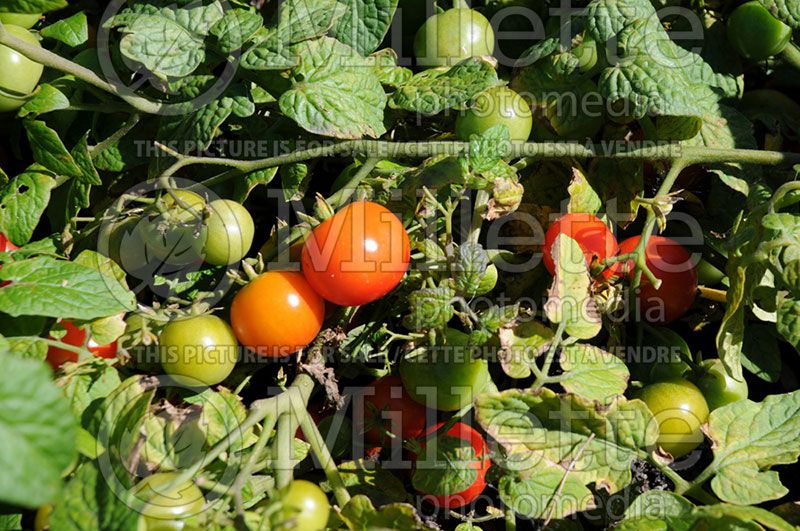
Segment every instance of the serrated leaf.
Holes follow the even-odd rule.
[[[388,504],[376,509],[368,497],[364,495],[356,495],[344,506],[338,514],[350,531],[363,531],[375,529],[392,529],[398,531],[415,531],[421,529],[423,525],[420,518],[412,505],[403,503]]]
[[[71,47],[75,47],[88,42],[88,27],[86,13],[80,12],[70,17],[60,20],[49,26],[44,28],[40,32],[42,36],[57,40]]]
[[[477,470],[482,459],[476,455],[474,448],[469,440],[442,434],[426,441],[426,445],[418,456],[412,476],[412,483],[418,491],[437,496],[443,496],[457,494],[467,489],[477,478]]]
[[[309,132],[338,138],[357,139],[366,136],[377,138],[386,131],[383,121],[383,111],[386,104],[386,97],[380,82],[371,69],[367,68],[366,60],[349,47],[331,38],[325,37],[318,40],[300,43],[292,47],[293,51],[302,58],[302,63],[293,71],[296,79],[291,88],[280,97],[279,104],[281,111]]]
[[[399,0],[339,0],[345,7],[343,15],[332,29],[332,35],[340,41],[351,46],[363,55],[368,55],[377,49],[388,31]]]
[[[221,388],[218,392],[207,390],[186,400],[190,403],[202,406],[200,425],[206,435],[206,444],[210,447],[219,442],[238,426],[247,417],[247,411],[240,398],[227,389]],[[237,451],[247,447],[255,442],[252,428],[243,433],[231,445],[232,450]]]
[[[43,83],[39,85],[33,97],[27,100],[18,112],[18,116],[25,117],[30,115],[36,116],[50,112],[66,109],[70,104],[69,99],[59,90],[55,87],[47,83]]]
[[[280,42],[292,44],[322,36],[335,25],[345,13],[345,6],[334,0],[316,0],[312,3],[305,0],[286,0],[279,6],[277,35]],[[338,39],[343,43],[350,44],[343,39]]]
[[[49,128],[43,121],[27,120],[23,122],[35,161],[54,173],[71,177],[79,177],[83,174],[77,165],[54,130]]]
[[[409,81],[413,76],[413,72],[408,68],[402,67],[397,65],[397,54],[392,48],[385,48],[374,53],[366,58],[378,78],[382,84],[392,87],[397,87]]]
[[[777,316],[776,329],[783,337],[788,342],[797,350],[800,351],[800,301],[786,297],[780,297],[777,312]]]
[[[409,497],[404,484],[397,476],[382,468],[378,464],[361,459],[356,461],[346,461],[338,466],[340,475],[345,485],[352,496],[367,495],[381,505],[406,501]],[[323,488],[329,484],[323,483]]]
[[[478,137],[470,140],[469,155],[469,163],[476,172],[485,172],[491,170],[499,163],[508,156],[511,147],[510,140],[510,134],[506,125],[500,124],[490,128]]]
[[[51,191],[55,184],[54,176],[47,170],[31,168],[24,173],[14,178],[0,190],[0,232],[4,233],[14,244],[21,245],[29,241],[50,200]]]
[[[235,183],[235,189],[233,199],[241,204],[247,199],[252,191],[257,187],[261,185],[266,186],[273,180],[278,171],[278,167],[274,167],[263,170],[252,172],[238,179]]]
[[[480,244],[476,244],[468,242],[459,247],[456,261],[454,265],[454,273],[455,287],[457,291],[468,296],[475,294],[484,275],[489,262],[487,253]]]
[[[5,346],[0,346],[0,353],[7,352],[8,354],[23,358],[31,358],[40,360],[44,360],[47,354],[48,348],[48,344],[36,337],[24,336],[26,337],[8,337],[4,338]]]
[[[12,282],[0,289],[0,310],[12,316],[25,315],[39,315],[60,318],[88,320],[117,314],[135,309],[136,303],[134,295],[116,280],[84,266],[74,263],[43,256],[35,258],[17,261],[4,265],[0,272],[0,279]]]
[[[526,320],[499,329],[498,336],[500,347],[498,354],[499,360],[504,372],[513,378],[521,379],[531,377],[531,367],[539,356],[544,353],[551,342],[554,334],[550,328],[538,321]]]
[[[251,70],[283,70],[291,68],[299,64],[299,59],[290,46],[282,42],[276,33],[272,33],[269,37],[257,43],[249,48],[241,57],[240,64],[243,68]]]
[[[628,368],[622,360],[608,352],[593,345],[573,344],[562,348],[560,363],[564,373],[561,378],[560,383],[564,389],[588,399],[606,403],[610,402],[615,396],[623,394],[627,386],[629,375]]]
[[[67,374],[57,382],[69,400],[73,413],[79,418],[94,400],[106,397],[118,388],[121,382],[118,370],[104,363],[99,363],[88,366],[81,372]]]
[[[602,323],[596,304],[590,293],[591,280],[583,251],[575,240],[564,234],[560,234],[553,244],[552,254],[556,269],[553,283],[548,293],[548,299],[545,306],[545,313],[550,321],[556,323],[564,323],[567,334],[580,339],[591,339],[599,333]]]
[[[61,391],[51,380],[50,370],[41,361],[18,358],[2,353],[3,370],[0,374],[0,404],[3,412],[0,416],[0,438],[4,442],[0,447],[0,465],[4,471],[0,478],[0,500],[4,503],[30,508],[34,508],[54,500],[61,486],[61,474],[76,456],[75,439],[77,424]]]
[[[224,16],[211,27],[210,33],[216,37],[220,48],[224,52],[229,53],[241,48],[244,43],[263,26],[263,16],[243,9],[234,9],[226,12]]]
[[[485,90],[499,84],[496,71],[492,65],[483,59],[473,57],[460,62],[449,69],[429,69],[416,74],[406,83],[399,86],[393,96],[391,102],[393,107],[428,115],[432,115],[464,104]]]
[[[181,77],[191,74],[205,59],[205,47],[201,38],[177,22],[162,16],[150,15],[140,15],[124,28],[125,34],[119,44],[120,52],[127,58],[140,63],[152,73],[165,79],[169,77]]]
[[[781,484],[777,471],[769,470],[772,465],[794,463],[800,454],[800,440],[795,436],[800,430],[800,390],[792,393],[769,395],[760,404],[746,399],[711,411],[706,432],[712,441],[714,460],[710,466],[716,474],[710,483],[715,494],[724,501],[744,505],[757,504],[784,496],[789,491]]]
[[[512,509],[516,513],[527,518],[542,518],[547,515],[555,519],[562,519],[574,513],[594,508],[593,494],[583,483],[580,479],[570,474],[564,479],[565,471],[559,466],[540,462],[535,469],[525,479],[511,475],[507,475],[501,478],[498,487],[500,497],[504,504]]]
[[[444,327],[455,314],[451,302],[456,292],[448,286],[441,286],[436,288],[425,288],[415,291],[409,295],[409,314],[404,318],[404,322],[411,330],[424,330]]]
[[[572,178],[568,187],[569,201],[567,207],[568,213],[581,213],[596,214],[603,206],[602,200],[587,179],[586,175],[578,168],[572,167]]]
[[[64,8],[68,5],[66,0],[6,0],[0,7],[0,12],[19,13],[43,13],[53,11]]]
[[[620,397],[604,406],[572,394],[560,395],[546,388],[535,390],[509,390],[497,393],[482,393],[476,398],[476,419],[487,433],[505,448],[508,455],[506,466],[511,467],[523,478],[537,470],[537,463],[555,464],[565,469],[571,459],[577,457],[572,475],[585,485],[593,482],[612,493],[624,488],[631,480],[630,465],[644,449],[653,447],[658,436],[658,426],[644,402]],[[575,450],[585,444],[583,451],[578,457]]]

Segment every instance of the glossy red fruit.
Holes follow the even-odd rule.
[[[86,329],[77,327],[71,321],[62,321],[61,324],[67,333],[59,340],[69,345],[80,347],[86,345],[86,349],[98,357],[109,359],[115,358],[117,353],[117,341],[103,345],[99,345],[91,338],[86,342],[87,333]],[[78,361],[78,353],[61,348],[49,346],[46,360],[52,367],[57,369],[67,361],[74,362]]]
[[[400,220],[388,209],[374,202],[359,201],[350,204],[322,223],[313,230],[303,247],[301,259],[303,273],[312,287],[326,300],[342,306],[359,306],[381,298],[397,286],[408,268],[410,257],[410,245],[407,233]]]
[[[648,240],[645,252],[647,266],[662,283],[657,291],[646,277],[642,275],[638,297],[640,308],[640,313],[647,321],[655,323],[669,323],[683,316],[690,307],[695,299],[697,287],[697,275],[696,266],[688,250],[672,239],[660,236],[651,236]],[[633,253],[642,237],[636,236],[622,242],[619,247],[620,254]],[[618,270],[631,276],[633,275],[633,261],[620,262]]]
[[[356,428],[356,433],[364,433],[366,442],[375,445],[382,445],[390,443],[391,434],[403,440],[416,438],[422,435],[424,431],[428,412],[427,408],[413,400],[406,392],[399,376],[393,375],[387,375],[375,381],[364,388],[363,395],[364,405],[363,418],[356,414],[354,424]]]
[[[458,453],[463,454],[464,448],[459,448],[459,441],[445,440],[449,438],[464,441],[472,447],[473,456],[469,461],[461,463],[445,463],[440,459],[429,463],[433,455],[428,455],[428,460],[423,459],[424,455],[412,454],[411,458],[415,462],[415,467],[412,473],[412,484],[424,495],[423,499],[438,507],[457,508],[470,504],[479,496],[486,486],[485,477],[491,463],[488,453],[488,448],[484,439],[479,433],[467,424],[457,422],[444,434],[438,434],[435,441],[420,440],[420,446],[425,450],[429,444],[437,444],[440,450],[445,447],[457,448]],[[423,475],[435,473],[422,467],[441,468],[446,466],[452,468],[471,468],[475,470],[475,476],[468,488],[455,493],[437,494],[426,493],[420,488],[427,484]],[[428,430],[426,434],[433,433],[445,423],[441,423]]]
[[[560,217],[549,227],[545,235],[545,241],[543,251],[543,259],[545,267],[553,275],[555,271],[555,266],[552,254],[553,246],[558,235],[563,233],[575,240],[583,252],[588,267],[594,259],[601,261],[615,254],[617,250],[617,240],[606,224],[593,215],[585,213],[570,213]]]
[[[11,242],[3,233],[0,233],[0,252],[10,252],[18,249],[18,247]],[[0,288],[11,283],[6,281],[0,281]]]

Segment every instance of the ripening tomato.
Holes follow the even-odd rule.
[[[364,433],[366,441],[373,445],[384,445],[392,435],[403,440],[416,438],[422,435],[424,431],[429,410],[409,397],[404,388],[400,377],[396,375],[387,375],[366,386],[363,392],[364,404],[363,419],[354,414],[356,419],[355,423],[356,433]]]
[[[176,478],[178,474],[173,472],[151,474],[134,487],[132,494],[141,501],[146,503],[141,507],[139,529],[150,530],[177,529],[184,529],[182,520],[198,514],[202,511],[205,501],[202,492],[193,482],[189,481],[167,490],[166,486]]]
[[[24,104],[28,95],[35,89],[42,75],[44,68],[41,64],[31,60],[18,52],[8,47],[0,45],[0,90],[7,94],[0,96],[0,113],[15,110]],[[42,47],[38,39],[28,30],[19,26],[7,24],[3,27],[10,35],[36,47]]]
[[[543,254],[544,265],[550,274],[555,274],[555,265],[552,253],[554,244],[558,235],[563,233],[576,241],[582,250],[588,268],[595,259],[601,261],[615,254],[617,250],[617,240],[606,224],[593,215],[585,213],[570,213],[561,216],[549,227],[545,235]],[[581,258],[575,257],[576,262]]]
[[[290,529],[295,529],[303,531],[320,531],[326,528],[331,509],[330,503],[324,492],[314,483],[304,480],[294,480],[280,493],[283,507],[280,520],[291,523]]]
[[[369,201],[358,201],[350,204],[316,227],[305,242],[301,256],[302,270],[308,282],[324,299],[342,306],[358,306],[374,301],[385,295],[398,285],[408,268],[410,259],[410,245],[408,235],[400,220],[384,206]]]
[[[116,357],[117,351],[117,341],[104,345],[99,345],[90,337],[87,343],[87,330],[83,327],[77,327],[72,322],[64,320],[60,323],[66,332],[60,341],[66,344],[79,347],[86,346],[86,349],[96,356],[107,359],[112,359]],[[49,346],[46,360],[55,370],[66,362],[76,362],[78,359],[78,353],[58,347]]]
[[[701,391],[693,383],[681,378],[676,378],[646,385],[635,397],[642,400],[653,414],[659,427],[658,445],[674,457],[680,457],[687,454],[699,446],[703,440],[701,427],[707,420],[709,413],[708,405]]]
[[[421,453],[410,455],[415,466],[412,475],[412,485],[424,495],[423,499],[437,506],[451,509],[465,506],[473,502],[486,487],[485,477],[491,463],[488,448],[484,439],[478,432],[468,425],[458,421],[444,434],[437,434],[433,440],[420,440]],[[436,480],[444,476],[441,469],[459,470],[458,478],[462,484],[453,486],[453,482],[441,483]],[[447,458],[454,455],[463,456],[463,462],[455,462]],[[426,434],[432,434],[445,423],[441,423],[428,430]]]
[[[648,240],[645,252],[646,263],[655,276],[663,282],[657,291],[643,274],[637,296],[645,319],[654,323],[669,323],[683,316],[693,303],[696,295],[697,285],[697,272],[690,253],[682,246],[672,239],[660,236],[651,236]],[[622,242],[619,247],[620,254],[626,254],[634,251],[642,237],[636,236]],[[618,262],[618,271],[628,271],[633,276],[633,261]]]
[[[319,333],[324,319],[325,307],[323,300],[306,280],[302,273],[290,271],[270,271],[260,275],[245,286],[236,294],[231,305],[230,315],[232,326],[240,342],[260,355],[270,357],[281,357],[293,354],[310,343]]]

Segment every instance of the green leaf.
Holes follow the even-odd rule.
[[[234,185],[235,189],[233,199],[241,204],[247,199],[252,191],[257,187],[262,185],[266,186],[273,180],[278,171],[278,167],[274,167],[263,170],[259,170],[252,172],[237,180]]]
[[[368,55],[377,49],[388,31],[398,4],[398,0],[339,0],[345,7],[344,14],[332,30],[332,35],[340,41],[351,46],[363,55]]]
[[[527,518],[543,518],[546,514],[555,519],[562,519],[574,513],[583,511],[594,507],[592,492],[583,484],[582,480],[570,473],[564,478],[565,470],[556,464],[541,462],[536,465],[535,469],[526,474],[527,478],[510,475],[503,476],[500,480],[498,487],[501,500],[516,513]],[[555,497],[556,491],[560,494]]]
[[[590,293],[591,280],[584,254],[577,242],[565,234],[560,234],[553,244],[552,254],[556,268],[556,272],[545,307],[545,312],[549,320],[554,323],[564,323],[567,334],[580,339],[591,339],[601,331],[602,323],[596,304]]]
[[[0,352],[6,350],[9,354],[24,358],[31,358],[43,361],[46,357],[48,349],[47,343],[35,337],[26,336],[24,337],[9,337],[5,338],[6,344],[5,349],[0,347]]]
[[[760,0],[761,4],[768,9],[771,14],[794,29],[800,28],[800,10],[796,2],[790,2],[775,0]]]
[[[234,9],[226,12],[223,18],[217,21],[211,28],[210,33],[216,37],[221,50],[226,53],[230,53],[241,48],[243,44],[249,40],[263,25],[263,18],[258,14],[242,9]]]
[[[411,329],[417,331],[444,327],[454,315],[452,300],[456,293],[450,286],[441,286],[436,288],[425,288],[417,290],[409,295],[408,304],[410,309],[409,313],[404,319],[405,325]]]
[[[412,484],[418,491],[437,496],[457,494],[467,489],[477,479],[477,473],[481,460],[476,454],[470,441],[462,438],[442,434],[426,441],[426,445],[418,456],[412,476]]]
[[[277,35],[280,42],[290,44],[297,43],[322,36],[332,28],[345,13],[345,6],[334,0],[317,0],[310,2],[303,0],[287,0],[282,2],[279,9]],[[344,43],[351,44],[343,39],[338,40]]]
[[[393,87],[397,87],[408,82],[413,76],[413,72],[408,68],[397,66],[397,54],[392,48],[386,48],[381,50],[377,51],[366,58],[378,78],[383,85]]]
[[[750,323],[744,332],[744,341],[741,354],[741,362],[743,367],[763,380],[770,382],[777,382],[781,373],[782,363],[778,341],[773,327],[765,324]]]
[[[392,529],[398,531],[416,531],[423,528],[423,524],[413,505],[402,503],[395,503],[384,505],[377,510],[366,495],[355,495],[342,509],[338,516],[342,519],[350,531],[364,531],[376,529]]]
[[[457,106],[463,105],[483,91],[499,84],[497,74],[493,66],[486,61],[479,58],[469,58],[455,65],[449,69],[431,69],[425,70],[415,75],[406,83],[400,85],[391,100],[391,106],[409,111],[432,115]]]
[[[0,310],[13,316],[24,315],[39,315],[60,318],[88,320],[112,315],[135,309],[136,303],[134,295],[116,280],[84,266],[70,262],[56,260],[49,257],[42,256],[6,264],[0,271],[0,279],[10,281],[10,284],[0,289]]]
[[[54,86],[46,83],[42,83],[38,87],[33,97],[27,100],[18,112],[18,116],[23,117],[31,115],[36,116],[54,111],[66,109],[70,104],[68,97]]]
[[[800,440],[795,436],[800,430],[800,390],[792,393],[767,396],[763,402],[757,403],[747,400],[739,401],[715,410],[710,415],[706,432],[712,441],[714,459],[710,466],[716,474],[712,480],[711,486],[715,494],[724,501],[744,505],[757,504],[782,497],[789,492],[781,483],[777,472],[768,470],[772,465],[794,463],[800,454]]]
[[[642,493],[635,499],[625,511],[624,516],[625,521],[643,517],[650,518],[658,518],[666,521],[669,517],[681,517],[690,513],[695,506],[690,501],[683,497],[672,492],[660,490],[650,490]]]
[[[531,320],[523,320],[498,329],[498,339],[501,348],[498,353],[499,360],[504,372],[513,378],[521,379],[531,377],[531,367],[539,356],[544,353],[551,343],[554,333],[549,327],[540,322]]]
[[[511,147],[508,126],[501,124],[490,128],[478,137],[470,140],[469,158],[469,162],[472,168],[477,172],[485,172],[491,170],[499,163],[508,156]]]
[[[82,172],[69,153],[55,131],[51,129],[42,121],[27,120],[23,122],[32,151],[34,160],[55,174],[73,177],[80,177]]]
[[[51,372],[41,361],[16,358],[7,354],[2,356],[3,369],[0,373],[0,418],[0,465],[4,471],[0,478],[0,501],[19,506],[33,508],[53,501],[61,486],[61,474],[76,456],[75,441],[77,424],[62,393],[51,380]]]
[[[75,47],[88,42],[88,26],[85,12],[80,12],[70,17],[60,20],[49,26],[42,29],[40,33],[45,37],[54,39],[71,47]]]
[[[251,47],[242,55],[240,63],[242,68],[250,70],[283,70],[291,68],[295,66],[299,63],[299,58],[294,52],[292,48],[281,41],[277,34],[273,32],[269,37]]]
[[[0,530],[7,531],[14,531],[22,529],[22,514],[2,514],[0,517]]]
[[[488,256],[486,252],[481,245],[468,242],[458,247],[458,254],[454,266],[454,273],[455,287],[458,292],[470,296],[476,293],[489,263]]]
[[[0,12],[19,13],[43,13],[53,11],[64,8],[68,5],[66,0],[5,0],[0,7]]]
[[[287,201],[297,201],[302,199],[304,194],[304,189],[307,185],[308,171],[308,166],[304,163],[293,163],[280,167],[279,171],[281,180],[281,187],[284,199]]]
[[[796,350],[800,351],[800,301],[798,300],[786,297],[780,297],[777,312],[777,319],[776,326],[778,333],[780,333],[786,341],[793,345]]]
[[[105,398],[119,387],[121,382],[118,370],[105,363],[101,362],[86,366],[84,370],[66,375],[58,382],[69,400],[73,413],[79,418],[94,400]]]
[[[175,21],[161,16],[141,15],[124,28],[125,34],[119,44],[120,52],[129,59],[140,63],[152,73],[162,78],[186,76],[194,72],[205,59],[205,47],[201,38]]]
[[[585,174],[578,168],[572,167],[572,179],[567,189],[570,199],[567,207],[568,213],[581,213],[596,214],[603,206],[602,200],[598,194],[592,187]]]
[[[595,159],[590,164],[587,176],[591,187],[599,196],[603,204],[613,200],[616,204],[619,217],[617,221],[624,224],[633,221],[636,217],[639,203],[636,201],[644,196],[644,169],[641,161],[634,160]]]
[[[345,485],[352,496],[367,495],[381,505],[406,501],[409,497],[404,484],[397,476],[382,468],[377,464],[362,459],[355,461],[346,461],[338,466],[340,475]],[[321,485],[324,489],[330,483],[326,482]]]
[[[292,51],[302,58],[302,62],[294,71],[295,81],[290,89],[279,98],[280,110],[308,132],[339,138],[356,139],[366,136],[377,138],[386,131],[383,121],[383,111],[386,104],[386,96],[378,78],[371,69],[367,68],[367,62],[351,48],[331,38],[325,37],[318,40],[304,42],[293,46]]]
[[[654,445],[658,435],[658,427],[646,405],[638,400],[627,400],[621,397],[604,406],[572,394],[559,395],[545,387],[537,390],[521,390],[513,389],[497,393],[481,393],[476,400],[476,419],[486,432],[507,451],[506,465],[525,478],[534,476],[539,463],[554,463],[565,470],[571,460],[576,459],[571,475],[585,485],[593,483],[611,493],[617,492],[631,482],[630,465],[643,450]],[[582,453],[577,456],[577,448],[584,446]]]
[[[124,501],[124,495],[128,493],[119,482],[109,482],[94,462],[88,461],[81,466],[71,480],[67,483],[62,498],[56,506],[50,518],[50,528],[68,531],[85,531],[91,529],[102,529],[112,531],[136,531],[138,524],[139,514],[131,509]]]
[[[247,417],[247,411],[242,403],[241,398],[225,388],[221,388],[218,392],[207,390],[194,396],[187,398],[187,402],[202,406],[200,426],[205,430],[206,443],[208,447],[215,445],[236,428]],[[255,442],[252,428],[243,433],[232,442],[231,449],[237,451],[247,447]]]
[[[608,352],[592,345],[574,344],[562,348],[560,363],[564,373],[561,378],[560,383],[565,390],[591,400],[596,400],[601,403],[609,403],[615,396],[623,394],[627,386],[629,375],[628,368],[622,360]]]
[[[55,184],[55,180],[50,172],[31,168],[15,178],[0,190],[0,232],[4,233],[11,241],[18,245],[28,242],[40,220],[50,200],[51,191]]]

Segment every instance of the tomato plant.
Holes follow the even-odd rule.
[[[488,457],[489,450],[483,437],[470,426],[461,422],[457,422],[445,432],[437,433],[444,423],[438,424],[429,430],[425,435],[436,434],[433,439],[426,439],[420,442],[420,453],[412,455],[415,465],[412,475],[412,483],[423,495],[423,499],[439,507],[458,508],[471,504],[483,491],[487,485],[485,477],[491,463]],[[446,475],[447,467],[453,467],[461,472],[456,481]]]
[[[437,66],[452,65],[463,59],[474,56],[491,56],[494,48],[494,32],[488,20],[481,14],[474,10],[460,7],[448,10],[430,17],[417,32],[414,42],[414,50],[418,64],[426,66]]]
[[[511,141],[526,141],[530,135],[532,124],[532,111],[524,99],[512,90],[506,87],[497,87],[480,94],[476,99],[474,105],[457,117],[455,128],[457,136],[462,140],[469,141],[472,135],[480,135],[492,127],[499,125],[505,125],[508,129]]]
[[[617,249],[617,240],[606,224],[593,215],[582,213],[565,214],[554,221],[546,231],[543,252],[543,259],[546,269],[552,274],[556,271],[552,253],[553,245],[558,235],[564,234],[575,240],[583,251],[583,256],[588,267],[596,260],[600,262],[613,255]]]
[[[325,308],[324,302],[301,273],[286,271],[271,271],[258,276],[237,293],[231,305],[231,321],[233,329],[240,342],[260,355],[271,357],[282,357],[292,354],[310,343],[321,329]]]
[[[749,1],[735,8],[728,19],[728,33],[729,39],[735,50],[743,57],[750,60],[759,61],[780,53],[785,49],[791,38],[792,34],[791,28],[776,18],[759,1]]]
[[[327,497],[321,489],[315,484],[305,480],[294,480],[281,494],[281,501],[284,508],[285,520],[291,524],[291,528],[316,531],[325,529],[331,510],[330,504]]]
[[[62,321],[61,325],[65,331],[64,335],[60,337],[59,341],[65,344],[75,347],[84,347],[90,352],[99,358],[113,359],[117,357],[117,341],[102,345],[97,344],[91,336],[87,339],[88,334],[86,328],[76,326],[70,321]],[[52,367],[57,369],[66,362],[75,362],[79,359],[76,351],[54,346],[50,346],[47,351],[47,355],[46,360]]]
[[[800,373],[800,183],[800,98],[796,89],[800,55],[791,31],[798,26],[796,2],[683,2],[679,17],[661,10],[678,2],[588,0],[553,11],[544,0],[368,1],[298,0],[217,2],[2,0],[0,12],[0,433],[9,434],[0,444],[2,529],[341,529],[605,528],[610,529],[792,529],[798,477]]]
[[[22,106],[26,98],[36,87],[42,75],[44,69],[42,65],[31,60],[14,50],[5,46],[0,46],[0,92],[0,113],[14,110]],[[10,24],[4,28],[11,35],[29,44],[40,47],[39,40],[29,31],[23,27]]]
[[[357,306],[371,302],[385,295],[397,286],[408,268],[410,252],[408,235],[399,219],[385,207],[376,203],[359,201],[349,205],[316,227],[309,236],[304,245],[301,258],[303,274],[315,291],[328,301],[345,306]]]
[[[236,338],[231,328],[225,321],[214,315],[203,315],[173,321],[162,330],[158,338],[162,368],[178,382],[192,386],[201,385],[212,385],[222,382],[231,372],[235,366],[238,355]]]
[[[643,278],[641,286],[637,295],[644,317],[651,322],[669,323],[683,316],[695,300],[697,287],[697,271],[690,253],[676,241],[665,237],[653,236],[648,240],[644,251],[647,266],[657,279],[661,281],[661,286],[657,289],[647,280]],[[640,237],[633,237],[620,242],[619,253],[623,255],[634,252],[639,244]],[[628,261],[628,268],[632,269]]]
[[[674,457],[682,457],[698,447],[703,440],[703,435],[700,429],[708,418],[709,408],[701,391],[692,383],[682,378],[678,378],[654,383],[644,387],[638,395],[652,413],[658,425],[659,430],[658,445]]]

